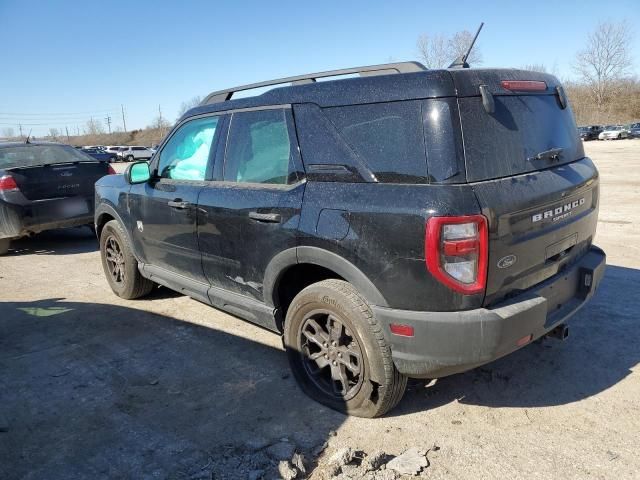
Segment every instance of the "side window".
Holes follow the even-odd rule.
[[[419,101],[394,102],[323,108],[323,112],[339,132],[343,139],[360,157],[381,182],[423,182],[427,175],[427,168],[422,121],[421,105]]]
[[[212,144],[218,123],[219,117],[207,117],[190,121],[181,126],[171,137],[160,153],[158,171],[160,177],[181,180],[204,180]]]
[[[248,183],[283,184],[295,182],[297,178],[294,172],[290,138],[289,137],[285,110],[278,109],[236,113],[232,117],[229,131],[223,177],[225,181]]]

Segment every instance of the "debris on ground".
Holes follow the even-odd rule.
[[[298,470],[288,461],[284,460],[279,462],[278,467],[278,471],[282,479],[287,480],[294,480],[298,474]]]
[[[399,456],[396,457],[386,464],[386,468],[405,475],[418,475],[425,468],[429,466],[429,462],[426,457],[426,452],[414,447],[409,449]]]

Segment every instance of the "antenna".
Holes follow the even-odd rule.
[[[448,68],[470,68],[469,63],[468,65],[467,60],[484,24],[482,21],[466,53],[455,60]]]

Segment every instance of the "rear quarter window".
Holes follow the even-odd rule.
[[[427,170],[422,119],[421,103],[417,101],[401,101],[395,102],[323,108],[323,113],[334,126],[344,140],[372,172],[380,182],[417,183],[426,182]]]

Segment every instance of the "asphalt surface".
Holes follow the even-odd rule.
[[[577,315],[571,323],[571,338],[565,342],[549,341],[532,345],[480,369],[425,384],[414,381],[400,405],[385,418],[370,420],[346,417],[314,403],[301,393],[289,372],[278,336],[163,288],[144,300],[124,301],[113,295],[104,279],[94,238],[87,228],[51,232],[16,242],[10,254],[0,259],[0,479],[145,478],[246,478],[246,464],[249,452],[283,440],[306,452],[328,440],[328,453],[344,445],[369,453],[379,449],[394,456],[413,446],[429,451],[426,478],[638,478],[640,474],[640,284],[640,140],[586,143],[586,150],[600,168],[602,182],[600,220],[595,243],[606,250],[609,264],[603,284],[591,304]],[[311,474],[313,479],[325,476],[322,465]]]

